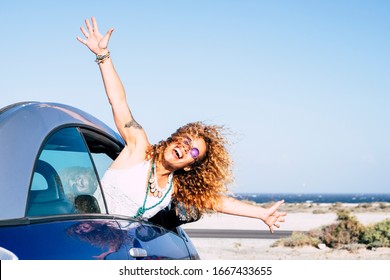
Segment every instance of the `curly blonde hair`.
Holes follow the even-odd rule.
[[[69,227],[66,231],[70,236],[79,238],[79,239],[92,245],[103,249],[107,244],[111,247],[115,249],[115,251],[119,249],[122,244],[128,239],[127,235],[124,235],[121,229],[117,227],[114,223],[107,223],[99,221],[86,221],[82,222],[76,223]],[[83,224],[87,224],[91,226],[92,230],[89,232],[78,232],[78,227]]]
[[[198,218],[205,213],[215,211],[221,200],[222,196],[227,193],[227,185],[233,181],[232,168],[232,161],[227,149],[228,140],[223,136],[224,127],[215,125],[207,125],[202,122],[191,122],[177,129],[169,138],[154,145],[149,148],[146,154],[147,159],[154,159],[157,161],[161,161],[165,148],[170,144],[186,136],[193,138],[203,138],[207,147],[205,156],[194,163],[189,171],[182,169],[175,171],[173,180],[176,191],[173,196],[174,201],[184,207],[187,218]]]

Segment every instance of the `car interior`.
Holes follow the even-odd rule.
[[[42,160],[38,160],[35,168],[35,172],[41,175],[44,179],[44,186],[37,190],[31,190],[29,195],[29,200],[27,212],[27,216],[36,216],[53,215],[73,213],[75,211],[73,203],[66,199],[63,189],[62,184],[57,172],[51,165],[46,162]]]

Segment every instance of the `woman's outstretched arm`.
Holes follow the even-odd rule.
[[[277,210],[285,201],[279,201],[275,203],[275,204],[268,208],[264,208],[259,206],[241,201],[229,196],[225,196],[222,200],[222,203],[215,210],[222,213],[233,215],[246,217],[251,218],[256,218],[262,220],[269,228],[271,233],[273,233],[275,228],[280,228],[280,223],[285,221],[286,212],[278,212]]]

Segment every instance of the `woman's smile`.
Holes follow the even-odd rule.
[[[174,158],[175,157],[177,159],[182,159],[183,157],[183,153],[180,148],[176,147],[173,149]]]

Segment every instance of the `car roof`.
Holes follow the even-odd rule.
[[[0,206],[0,220],[14,219],[24,217],[25,213],[25,209],[29,188],[33,168],[43,143],[49,134],[62,127],[71,126],[77,126],[88,127],[99,131],[116,141],[123,142],[119,135],[108,126],[93,116],[81,110],[71,106],[59,103],[29,102],[19,102],[0,109]]]

